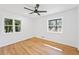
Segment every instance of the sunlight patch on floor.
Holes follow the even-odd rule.
[[[64,51],[60,49],[47,44],[44,44],[45,46],[55,49],[59,51]]]

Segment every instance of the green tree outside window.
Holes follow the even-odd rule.
[[[6,33],[11,32],[13,32],[13,20],[11,19],[5,18],[5,22],[4,20],[5,25],[4,28]]]
[[[15,20],[15,32],[20,32],[21,28],[21,24],[20,20]]]

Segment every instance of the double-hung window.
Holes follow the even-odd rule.
[[[21,24],[20,20],[16,20],[5,18],[4,25],[4,27],[5,33],[14,32],[12,31],[19,32],[21,31]]]

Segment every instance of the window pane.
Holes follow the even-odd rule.
[[[5,26],[5,30],[6,34],[8,32],[13,32],[13,26]]]
[[[15,20],[15,25],[20,25],[21,24],[20,20]]]
[[[20,32],[21,28],[21,24],[20,20],[15,20],[15,32]]]
[[[13,20],[11,19],[5,18],[5,25],[12,25],[13,24]]]
[[[15,26],[15,32],[20,32],[21,28],[21,26]]]

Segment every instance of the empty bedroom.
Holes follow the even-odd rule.
[[[79,5],[77,4],[0,4],[0,55],[79,55],[79,35],[78,37],[79,33]]]

